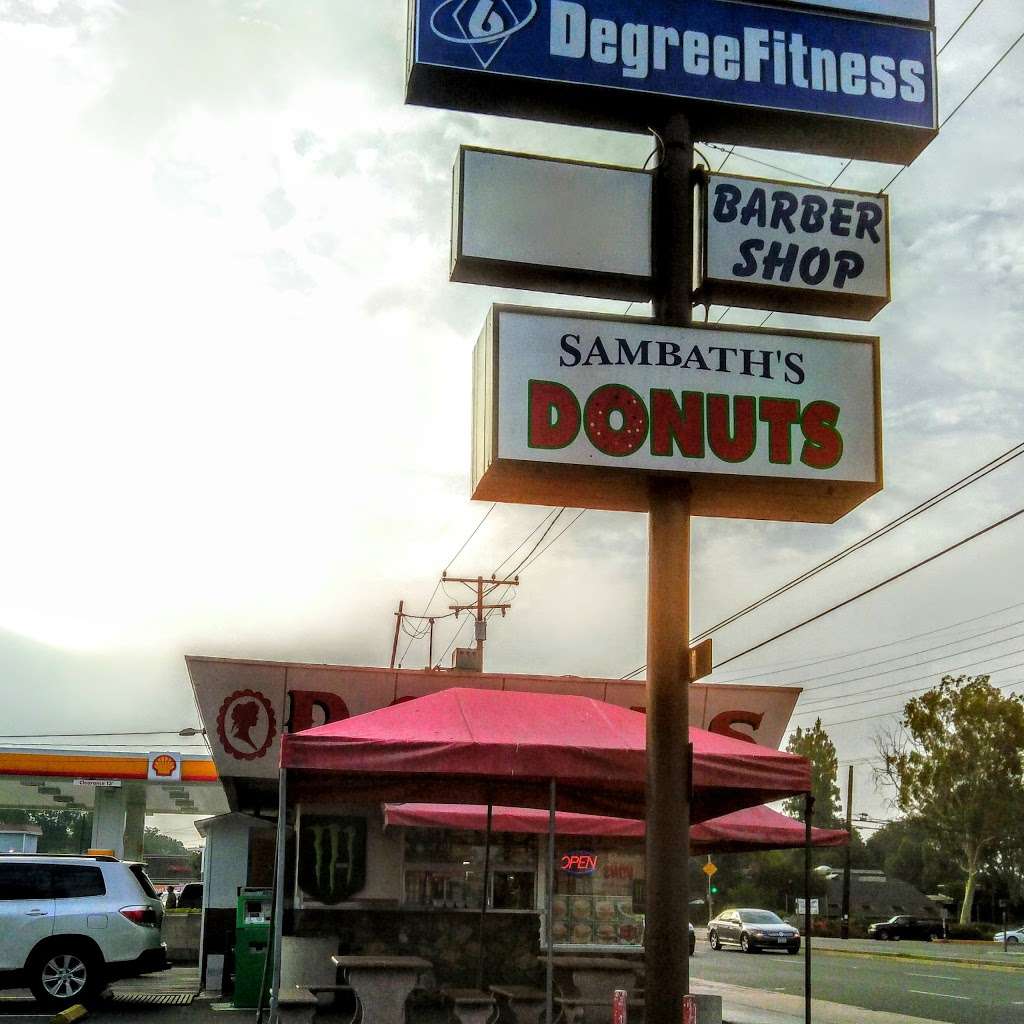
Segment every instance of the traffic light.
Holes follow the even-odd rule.
[[[719,892],[719,888],[716,884],[712,883],[710,886],[710,892],[713,896]]]

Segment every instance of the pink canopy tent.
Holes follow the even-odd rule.
[[[453,688],[379,710],[282,737],[281,767],[289,771],[289,787],[299,800],[328,795],[333,799],[379,802],[390,800],[423,801],[438,800],[547,808],[551,781],[556,780],[558,810],[642,818],[645,810],[646,760],[646,715],[582,696]],[[743,807],[755,806],[810,790],[810,763],[798,756],[697,729],[689,729],[693,753],[691,822],[697,823]]]
[[[390,800],[439,801],[549,809],[548,905],[553,881],[555,810],[632,818],[645,817],[646,764],[646,715],[587,697],[518,691],[454,688],[282,737],[278,819],[284,821],[288,799],[378,803]],[[689,729],[692,767],[691,824],[811,790],[811,764],[802,757],[697,729]],[[280,983],[280,939],[283,927],[284,857],[283,829],[278,830],[272,1009]],[[548,914],[547,1021],[552,1014],[552,946]],[[477,987],[483,986],[483,903],[481,907],[480,957]],[[485,845],[484,876],[488,870],[489,843]]]
[[[764,806],[746,808],[701,823],[690,829],[690,848],[692,856],[715,852],[735,852],[804,847],[806,838],[804,823]],[[479,805],[389,803],[384,808],[385,824],[390,826],[429,827],[483,831],[487,824],[487,807]],[[557,811],[555,819],[556,834],[573,836],[642,838],[645,834],[645,822],[637,820]],[[545,834],[549,829],[549,813],[538,809],[496,806],[492,808],[491,829],[495,832]],[[846,830],[811,828],[811,845],[817,847],[834,847],[846,845],[850,839]]]

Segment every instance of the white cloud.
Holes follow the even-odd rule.
[[[623,304],[488,290],[447,284],[450,169],[460,142],[638,165],[651,149],[647,138],[403,107],[404,4],[305,3],[37,0],[0,7],[0,87],[10,99],[0,111],[6,158],[0,195],[3,368],[4,501],[0,509],[0,627],[51,645],[101,654],[111,691],[129,698],[140,675],[188,705],[178,658],[183,650],[378,663],[387,657],[396,600],[420,603],[486,508],[468,502],[469,354],[489,302],[499,299],[621,312]],[[835,527],[697,520],[694,527],[692,624],[705,628],[1018,441],[1022,420],[1017,364],[1022,308],[1020,54],[1013,54],[893,188],[895,303],[866,327],[882,335],[887,490]],[[642,516],[590,513],[525,574],[509,618],[492,621],[488,663],[499,669],[621,675],[644,661],[645,523]],[[859,646],[1010,603],[1021,558],[1008,532],[934,571],[739,663],[756,667]],[[1014,467],[715,638],[723,657],[994,519],[1018,502],[1020,471]],[[983,9],[941,59],[943,112],[951,110],[1015,35],[1014,13]],[[473,573],[495,567],[543,515],[543,510],[499,507],[455,566]],[[74,689],[49,656],[17,660],[55,704]],[[829,181],[843,165],[839,160],[743,151]],[[879,188],[895,169],[855,163],[841,180],[850,187]],[[965,0],[939,0],[940,41],[970,9]],[[868,724],[843,730],[841,757],[866,755]],[[128,727],[143,711],[127,700],[94,713]],[[772,324],[845,330],[849,324],[776,316]],[[738,153],[729,168],[765,174]],[[734,310],[729,320],[757,323],[763,314]]]

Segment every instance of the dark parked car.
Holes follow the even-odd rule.
[[[887,940],[914,939],[930,941],[942,934],[940,923],[932,919],[918,918],[907,915],[897,915],[884,922],[872,923],[868,928],[868,937],[880,940]]]
[[[799,951],[801,939],[799,931],[786,923],[775,913],[766,909],[728,909],[708,923],[708,940],[712,949],[717,950],[730,945],[738,947],[748,954],[765,949],[783,950],[793,955]]]
[[[198,882],[191,882],[185,884],[178,895],[177,904],[177,909],[201,909],[202,905],[203,891],[203,884]]]

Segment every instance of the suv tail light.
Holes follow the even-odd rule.
[[[152,907],[144,906],[131,906],[120,909],[120,914],[125,918],[138,926],[155,927],[157,923],[157,916],[155,911]]]

